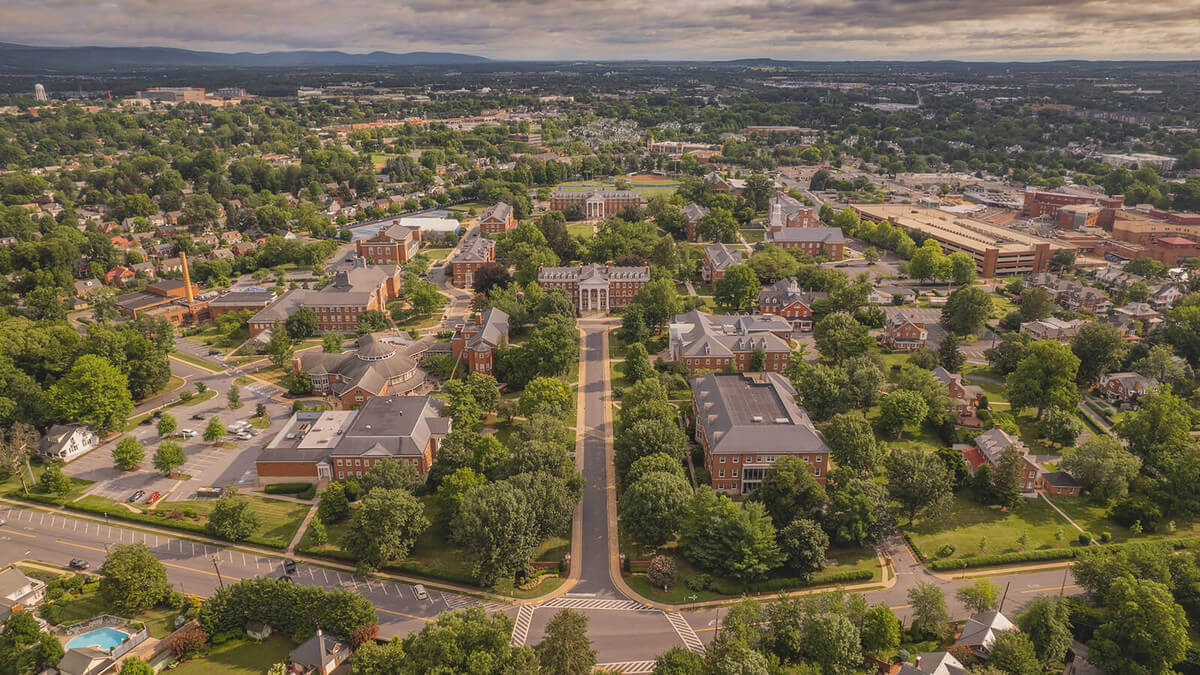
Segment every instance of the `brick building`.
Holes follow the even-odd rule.
[[[358,338],[358,348],[349,352],[334,354],[316,350],[310,350],[298,353],[293,360],[294,371],[308,373],[315,394],[337,398],[340,409],[352,409],[360,406],[368,399],[378,396],[406,394],[427,389],[425,374],[419,367],[421,357],[434,340],[428,337],[416,341],[406,338],[380,338],[369,334]]]
[[[928,336],[928,332],[923,322],[915,320],[903,311],[892,313],[884,327],[882,335],[882,344],[891,349],[899,351],[912,351],[925,347]]]
[[[451,259],[450,264],[452,275],[452,283],[461,288],[469,288],[473,286],[475,273],[480,267],[495,260],[495,241],[482,237],[476,237],[471,242],[460,247]]]
[[[451,419],[442,415],[443,403],[429,396],[382,396],[367,399],[360,410],[340,411],[298,412],[261,451],[256,462],[258,485],[283,482],[311,482],[323,486],[333,480],[364,476],[377,462],[387,459],[410,463],[421,473],[427,473],[436,460],[440,443],[451,430]]]
[[[622,209],[628,206],[633,206],[637,207],[641,205],[641,197],[639,193],[633,190],[583,190],[559,189],[550,196],[550,210],[564,211],[573,205],[580,205],[584,208],[585,218],[589,220],[599,220],[613,217]]]
[[[382,226],[374,236],[356,242],[356,251],[358,256],[364,258],[373,264],[382,265],[400,265],[405,263],[417,254],[421,245],[421,228],[399,224],[399,220],[395,220],[389,225]]]
[[[517,224],[512,206],[504,202],[499,202],[487,208],[478,219],[479,226],[481,231],[488,234],[501,234],[506,233],[516,228]]]
[[[787,320],[775,315],[713,315],[695,310],[675,316],[669,327],[669,352],[671,360],[685,365],[690,376],[702,371],[722,371],[731,368],[739,372],[751,371],[751,362],[755,353],[761,349],[763,361],[758,370],[774,372],[782,371],[787,365],[791,351],[790,341],[792,326]]]
[[[746,495],[758,487],[766,473],[781,456],[795,456],[807,464],[818,481],[824,484],[829,466],[830,450],[804,410],[795,401],[796,392],[786,378],[777,373],[712,373],[692,380],[693,415],[695,419],[695,437],[704,450],[704,467],[710,471],[712,489],[729,495]]]
[[[474,372],[490,375],[494,374],[496,349],[508,344],[509,316],[501,310],[492,308],[481,314],[475,314],[464,323],[457,325],[451,340],[452,353],[455,359],[462,358],[469,373]]]
[[[295,288],[287,291],[272,303],[258,312],[249,319],[248,324],[250,336],[255,337],[273,328],[275,321],[284,321],[296,311],[302,307],[305,300],[316,291],[300,288]]]
[[[685,220],[684,226],[686,239],[694,242],[699,240],[697,229],[699,221],[708,214],[709,209],[694,203],[689,203],[681,210]]]
[[[1024,216],[1031,217],[1048,216],[1057,219],[1061,208],[1066,206],[1087,205],[1092,205],[1107,209],[1107,213],[1098,214],[1099,223],[1105,227],[1111,225],[1112,210],[1121,208],[1124,204],[1124,195],[1108,196],[1096,193],[1086,192],[1074,192],[1074,193],[1034,190],[1027,190],[1024,194],[1023,209]]]
[[[813,326],[813,316],[812,305],[815,300],[827,296],[827,294],[801,290],[795,279],[784,278],[761,290],[758,296],[758,311],[763,314],[771,314],[780,316],[791,322],[796,331],[811,331]]]
[[[308,294],[301,303],[303,307],[312,309],[316,312],[318,320],[318,331],[349,332],[357,330],[359,316],[366,310],[384,310],[388,300],[397,297],[401,288],[400,268],[392,265],[371,266],[362,258],[356,258],[351,268],[338,273],[325,288]]]
[[[577,267],[540,267],[538,274],[538,283],[543,288],[561,288],[566,291],[581,314],[606,314],[612,310],[623,309],[638,291],[650,281],[650,270],[648,266],[615,266],[608,264],[588,264]]]
[[[209,301],[209,312],[213,319],[227,313],[250,310],[257,312],[269,306],[276,298],[275,292],[263,289],[253,288],[249,289],[232,291]]]
[[[724,243],[715,243],[706,247],[702,265],[702,280],[707,283],[713,283],[723,278],[727,269],[735,265],[742,263],[743,259],[742,251]]]

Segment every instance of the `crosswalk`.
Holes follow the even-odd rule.
[[[514,646],[518,647],[524,645],[526,640],[534,612],[534,606],[530,605],[521,605],[516,618],[510,643]]]
[[[550,600],[541,607],[557,609],[598,610],[636,611],[649,609],[644,605],[637,602],[626,600],[568,597],[561,597]]]
[[[485,612],[490,614],[499,611],[505,611],[509,606],[491,602],[484,602],[477,599],[466,596],[451,594],[447,594],[438,592],[449,611],[458,610],[477,606],[481,606]]]
[[[618,662],[597,664],[596,668],[604,672],[621,673],[625,675],[641,675],[652,673],[656,662],[654,661],[628,661],[626,662]]]
[[[669,612],[663,611],[664,614],[684,644],[686,648],[694,652],[703,654],[706,650],[704,645],[690,624],[677,612]]]

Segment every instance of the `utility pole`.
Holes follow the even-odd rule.
[[[1005,588],[1005,590],[1001,602],[997,611],[1002,612],[1010,586],[1011,586],[1011,582],[1007,582]]]
[[[223,578],[220,572],[218,563],[219,559],[217,555],[213,555],[210,559],[213,565],[219,580],[219,584],[222,589],[224,588]]]
[[[1060,585],[1060,590],[1059,597],[1061,598],[1065,591],[1065,584],[1071,567],[1064,568],[1064,572],[1062,581]]]

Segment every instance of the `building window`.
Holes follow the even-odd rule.
[[[815,467],[814,470],[814,475],[819,477],[821,475],[821,471],[820,467]]]
[[[359,459],[355,459],[354,462],[354,466],[359,466],[361,465],[361,461]]]
[[[341,459],[337,459],[336,461],[336,465],[338,466],[342,466],[342,461]]]
[[[806,454],[804,457],[803,455],[803,461],[805,462],[809,462],[809,458]]]
[[[725,476],[725,471],[724,469],[720,469],[719,472],[719,476],[720,478],[724,478]]]
[[[822,462],[823,460],[823,456],[819,455],[818,454],[815,461],[818,462]]]
[[[732,476],[733,478],[737,478],[738,476],[738,470],[733,470],[732,472]]]
[[[719,460],[720,463],[723,464],[725,463],[726,459],[725,457],[721,457]]]
[[[763,457],[761,456],[756,456],[756,460],[755,458],[756,463],[760,463],[763,461]]]
[[[739,463],[740,457],[736,456],[735,455],[732,459],[732,462],[735,463]]]
[[[345,478],[344,477],[344,472],[339,471],[338,474],[337,473],[339,479]]]

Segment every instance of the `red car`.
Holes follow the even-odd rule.
[[[160,492],[154,492],[143,502],[146,504],[152,504],[158,500],[162,496]]]

